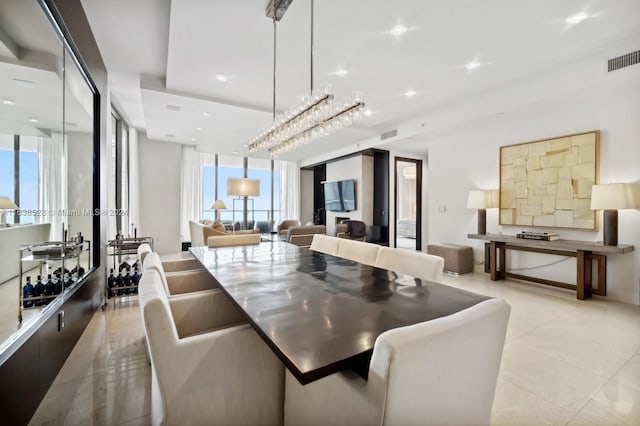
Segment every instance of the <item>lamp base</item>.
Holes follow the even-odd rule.
[[[486,209],[478,209],[478,232],[476,232],[480,235],[485,235],[486,233]]]
[[[603,215],[603,244],[609,246],[618,246],[618,210],[604,210]]]

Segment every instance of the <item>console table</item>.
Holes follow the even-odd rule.
[[[606,259],[607,255],[628,253],[634,251],[634,246],[621,244],[616,246],[607,246],[600,243],[569,240],[544,241],[538,240],[520,239],[512,235],[484,234],[468,234],[468,238],[489,241],[485,246],[485,271],[488,263],[488,271],[493,281],[508,277],[562,288],[576,290],[577,298],[581,300],[588,298],[593,294],[606,296]],[[576,257],[577,268],[576,283],[572,284],[518,274],[506,271],[506,249],[564,256]],[[597,264],[596,288],[593,288],[593,266],[594,260]]]

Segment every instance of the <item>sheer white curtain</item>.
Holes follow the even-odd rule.
[[[280,183],[280,204],[281,220],[292,219],[300,219],[299,203],[300,197],[299,182],[300,178],[299,169],[296,161],[279,161]]]
[[[107,144],[107,161],[108,163],[106,168],[107,180],[107,186],[106,190],[107,196],[107,204],[106,208],[110,213],[116,210],[116,178],[115,174],[116,158],[115,143],[116,145],[115,122],[115,118],[110,114],[111,121],[107,128],[107,140],[109,141]],[[106,216],[107,220],[107,239],[110,240],[115,238],[117,231],[116,216],[111,214]]]
[[[140,226],[140,193],[139,160],[138,137],[137,129],[129,128],[129,216],[130,222],[137,230]]]
[[[51,229],[50,239],[60,241],[63,239],[63,224],[66,219],[66,181],[64,147],[64,143],[62,134],[54,132],[50,138],[38,138],[38,158],[39,166],[38,189],[38,203],[39,209],[45,213],[39,216],[38,222],[42,223],[51,223]]]
[[[182,242],[190,240],[189,220],[199,221],[202,210],[202,170],[204,163],[204,158],[203,154],[196,152],[194,147],[182,146],[182,153],[181,184],[181,221],[180,225]]]

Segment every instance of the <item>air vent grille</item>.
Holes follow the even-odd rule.
[[[633,65],[640,63],[640,50],[633,52],[614,58],[608,60],[608,72],[610,72]]]
[[[380,140],[384,140],[397,136],[398,132],[397,133],[397,129],[396,129],[389,131],[385,132],[380,135]]]
[[[167,109],[173,111],[181,111],[181,107],[180,106],[172,105],[167,105]]]

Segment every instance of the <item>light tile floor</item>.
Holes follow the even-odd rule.
[[[640,425],[640,307],[608,301],[603,298],[581,301],[575,299],[575,293],[531,284],[510,281],[492,282],[484,273],[472,273],[457,277],[445,276],[446,284],[507,300],[511,304],[512,310],[493,410],[492,425]],[[97,311],[30,423],[35,425],[150,424],[150,368],[147,364],[143,337],[144,333],[137,301]]]

